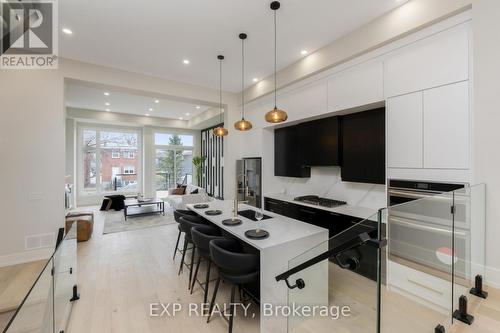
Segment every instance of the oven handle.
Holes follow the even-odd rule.
[[[389,217],[389,222],[393,222],[397,224],[406,226],[411,228],[425,231],[429,231],[437,233],[447,234],[451,234],[453,232],[450,230],[443,229],[441,228],[433,227],[425,225],[421,225],[413,222],[406,221],[402,219],[393,217]],[[462,231],[457,231],[459,230],[455,229],[455,235],[460,236],[464,238],[466,237],[466,233]]]
[[[406,191],[401,191],[390,189],[389,190],[389,195],[391,196],[395,196],[413,199],[420,199],[429,198],[434,196],[440,194],[440,192],[425,192],[430,194],[423,194],[418,192]]]

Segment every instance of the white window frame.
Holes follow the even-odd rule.
[[[113,159],[119,159],[120,157],[120,151],[118,150],[112,150],[111,157]],[[115,154],[116,152],[116,156]]]
[[[131,175],[135,174],[135,167],[133,166],[127,165],[129,166],[124,166],[123,169],[123,174],[126,175]],[[130,171],[132,172],[129,172]]]
[[[156,153],[157,149],[171,150],[178,151],[190,150],[194,157],[195,149],[196,137],[193,133],[173,131],[174,130],[154,130],[152,133],[152,155],[153,159],[156,159]],[[156,144],[155,138],[156,134],[179,135],[193,136],[193,146],[176,145],[160,144]],[[151,174],[153,175],[152,180],[152,188],[155,193],[155,179],[154,175],[156,174],[156,163],[152,163],[152,167]],[[174,174],[178,173],[177,172],[177,167],[178,166],[174,165]],[[193,171],[194,174],[194,168]]]
[[[77,128],[77,164],[76,169],[78,180],[78,194],[85,197],[94,196],[101,196],[111,194],[127,194],[143,192],[143,175],[142,171],[143,155],[143,144],[142,140],[143,136],[142,129],[135,127],[126,127],[100,124],[78,123]],[[100,131],[111,131],[127,133],[133,133],[137,134],[137,152],[138,166],[135,171],[137,175],[137,189],[122,190],[116,191],[102,191],[101,187],[100,172],[101,168],[100,153],[102,148],[100,146]],[[84,187],[83,162],[83,152],[84,150],[96,152],[96,168],[97,172],[96,179],[96,185],[95,190],[85,190]],[[96,146],[87,148],[83,147],[83,130],[89,130],[96,131]]]
[[[135,157],[135,152],[130,150],[124,150],[122,153],[122,157],[126,159],[134,159]]]

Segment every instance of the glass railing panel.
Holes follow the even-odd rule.
[[[4,332],[15,333],[34,332],[49,333],[53,333],[53,283],[52,276],[53,262],[51,258],[47,263],[21,305],[16,312],[9,325],[5,328]]]
[[[54,320],[55,332],[65,331],[69,318],[71,310],[73,298],[73,287],[77,285],[77,269],[76,265],[77,261],[77,250],[76,227],[74,223],[67,232],[66,236],[59,246],[54,256]]]
[[[69,318],[74,297],[73,287],[77,284],[76,268],[77,262],[77,253],[76,224],[73,224],[62,238],[56,250],[48,260],[32,286],[3,331],[3,333],[16,333],[20,332],[41,333],[56,333],[65,331]]]
[[[368,244],[367,239],[377,239],[378,231],[377,214],[358,223],[353,222],[352,226],[323,243],[289,261],[289,269],[296,267],[322,255],[322,260],[290,277],[289,282],[293,286],[300,278],[306,286],[302,289],[297,288],[289,289],[288,302],[288,307],[299,309],[299,315],[292,315],[288,317],[288,332],[292,333],[307,332],[334,332],[353,333],[376,332],[377,314],[377,248]],[[306,310],[315,308],[317,312],[311,313]]]
[[[489,332],[493,327],[498,328],[500,323],[500,310],[491,307],[492,302],[487,298],[483,298],[489,291],[495,294],[496,289],[491,287],[487,278],[485,268],[486,220],[486,202],[485,197],[486,189],[484,184],[480,184],[454,191],[455,208],[464,207],[464,209],[456,209],[454,217],[454,237],[456,250],[467,254],[463,264],[464,268],[459,267],[454,270],[453,290],[454,326],[467,325],[460,322],[467,322],[472,319],[467,315],[482,317],[481,322],[473,322],[483,332]],[[468,311],[458,311],[462,302],[462,308]],[[497,297],[500,295],[497,290]],[[466,239],[465,243],[461,239]]]
[[[464,271],[466,267],[464,263],[467,253],[463,251],[462,247],[455,248],[453,243],[454,225],[452,208],[454,201],[454,193],[447,193],[427,197],[390,207],[383,211],[382,219],[387,226],[387,239],[388,243],[383,255],[387,260],[385,277],[382,281],[381,290],[380,324],[381,332],[433,332],[437,325],[441,325],[446,328],[450,327],[453,308],[452,292],[453,270]],[[457,240],[456,244],[462,244],[463,240]],[[457,207],[461,210],[465,207]]]

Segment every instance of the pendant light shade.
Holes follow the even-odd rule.
[[[265,118],[266,121],[272,123],[279,123],[287,120],[288,116],[286,112],[284,110],[278,109],[276,106],[274,109],[266,113]]]
[[[252,127],[252,123],[248,121],[243,118],[241,120],[237,121],[234,125],[235,129],[239,130],[240,131],[246,131],[251,129]]]
[[[222,61],[224,60],[224,56],[222,55],[218,55],[217,58],[219,61],[219,107],[220,111],[219,116],[219,123],[223,125],[223,121],[222,117],[223,113],[222,94]],[[213,133],[215,136],[222,137],[227,135],[228,134],[228,130],[221,125],[213,129]]]
[[[243,33],[239,34],[239,36],[242,42],[242,78],[241,95],[242,93],[241,100],[242,105],[241,108],[241,113],[242,117],[240,121],[235,122],[234,127],[236,130],[243,131],[247,131],[251,129],[252,127],[252,123],[247,120],[245,120],[245,113],[244,92],[244,64],[245,66],[244,59],[245,61],[244,54],[244,41],[247,37],[247,34]]]
[[[216,136],[222,137],[228,135],[228,130],[221,126],[219,126],[213,129],[213,134]]]
[[[288,117],[287,113],[283,110],[279,109],[277,106],[277,23],[276,21],[277,11],[280,7],[280,1],[273,1],[270,5],[271,10],[273,10],[274,14],[274,64],[274,109],[266,113],[265,118],[266,121],[272,123],[278,123],[286,121]]]

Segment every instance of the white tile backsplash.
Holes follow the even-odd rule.
[[[341,179],[340,173],[341,171],[340,167],[311,167],[311,178],[297,178],[275,177],[272,187],[266,190],[267,194],[282,193],[295,196],[306,195],[317,195],[323,197],[339,200],[346,201],[349,205],[369,208],[378,209],[386,206],[386,186],[373,184],[344,182]]]

